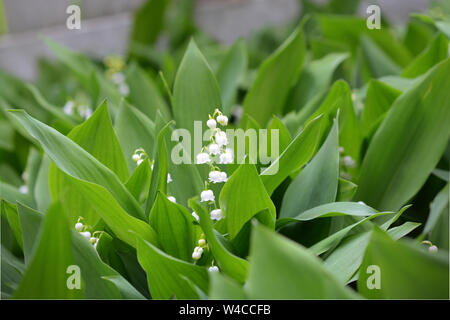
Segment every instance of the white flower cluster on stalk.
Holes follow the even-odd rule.
[[[93,236],[92,234],[91,236],[91,232],[88,231],[88,227],[81,222],[82,220],[82,218],[80,217],[75,225],[75,230],[79,232],[79,234],[86,238],[92,244],[95,250],[97,248],[98,240],[99,242],[99,237],[95,236],[98,232],[94,232]]]
[[[113,56],[109,56],[105,57],[104,62],[106,69],[106,75],[116,86],[121,95],[128,96],[130,92],[129,86],[126,82],[126,78],[122,71],[125,69],[125,62],[123,58],[119,56]]]
[[[208,176],[208,180],[205,183],[205,189],[200,193],[201,202],[205,202],[209,205],[214,207],[210,212],[210,219],[217,221],[223,219],[223,213],[221,209],[216,206],[214,191],[208,188],[208,183],[219,183],[226,182],[228,178],[226,172],[221,171],[215,164],[228,164],[233,162],[234,156],[233,149],[227,148],[228,140],[226,133],[219,128],[218,125],[224,127],[228,125],[228,117],[222,114],[221,110],[215,109],[213,116],[209,115],[209,118],[206,123],[211,132],[210,137],[210,142],[208,146],[204,146],[201,151],[196,157],[196,164],[208,164],[210,169]],[[199,260],[202,255],[204,246],[202,244],[207,242],[203,239],[199,239],[199,245],[194,250],[192,256],[194,260]],[[211,272],[219,271],[217,266],[211,266],[208,270]],[[192,212],[192,216],[199,222],[199,216],[194,212]]]

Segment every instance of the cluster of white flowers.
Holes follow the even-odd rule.
[[[89,241],[93,246],[96,250],[99,239],[99,238],[95,236],[95,231],[93,235],[90,234],[92,233],[88,231],[86,226],[81,222],[82,218],[79,218],[76,224],[75,225],[75,230],[79,232],[82,236],[89,240]]]
[[[197,260],[201,259],[204,249],[207,245],[206,241],[202,236],[198,241],[198,246],[195,247],[193,252],[192,254],[192,258],[197,261]]]
[[[129,86],[127,85],[125,77],[123,73],[121,72],[115,72],[112,76],[111,80],[116,84],[120,93],[124,96],[128,96],[130,92]]]
[[[211,132],[210,137],[210,142],[208,146],[204,146],[201,151],[196,157],[196,164],[208,164],[210,168],[207,181],[205,181],[205,190],[202,191],[200,196],[201,201],[214,206],[214,208],[210,212],[210,219],[217,221],[223,219],[223,213],[221,209],[216,207],[215,196],[213,191],[207,188],[209,183],[219,183],[226,182],[228,179],[226,172],[222,172],[214,163],[225,164],[233,163],[234,156],[233,149],[227,148],[228,140],[226,133],[219,128],[218,124],[224,127],[228,125],[228,119],[220,110],[216,109],[213,115],[210,115],[206,123]],[[207,242],[203,239],[199,239],[199,246],[195,248],[192,256],[194,260],[200,259],[203,252],[204,247],[202,244]],[[212,266],[207,270],[214,272],[219,270],[217,266]],[[199,216],[194,212],[192,212],[192,216],[199,222]]]
[[[73,101],[74,100],[68,100],[63,107],[63,112],[68,115],[74,115],[76,111],[80,116],[86,120],[90,118],[91,115],[92,117],[93,111],[93,110],[87,106],[83,104],[78,104]]]
[[[345,156],[341,156],[340,160],[343,166],[347,167],[348,168],[353,168],[356,166],[356,162],[352,157],[348,155],[343,155]],[[341,145],[338,149],[340,154],[344,154],[345,151],[343,147]]]

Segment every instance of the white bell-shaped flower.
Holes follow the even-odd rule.
[[[356,164],[355,160],[350,156],[346,156],[342,158],[342,161],[344,165],[345,166],[349,168],[354,168]]]
[[[83,228],[83,224],[81,222],[77,222],[75,225],[75,230],[79,232],[81,232]]]
[[[211,272],[218,272],[219,270],[220,269],[216,266],[212,266],[208,268],[208,271]]]
[[[209,119],[206,124],[207,124],[207,126],[211,129],[215,129],[216,127],[216,120],[212,119]]]
[[[228,123],[228,117],[224,115],[220,115],[216,117],[217,121],[217,122],[223,126],[226,126]]]
[[[199,260],[201,257],[203,252],[203,248],[199,247],[195,247],[194,252],[193,250],[192,258],[195,260]]]
[[[144,160],[145,159],[140,159],[136,162],[137,166],[139,166]]]
[[[91,233],[88,231],[84,231],[86,232],[80,232],[81,235],[89,240],[91,237]]]
[[[197,221],[198,223],[199,221],[199,216],[193,211],[191,214]]]
[[[206,240],[204,239],[200,239],[198,240],[198,244],[200,247],[204,247],[206,244]]]
[[[221,132],[216,132],[215,137],[215,141],[219,146],[223,146],[228,144],[228,140],[225,132],[223,131],[219,131]]]
[[[214,201],[215,199],[214,194],[212,190],[205,190],[201,192],[201,202]]]
[[[141,158],[139,154],[133,154],[132,156],[132,160],[135,162],[139,161]]]
[[[173,181],[171,177],[170,173],[168,173],[167,178],[167,183],[169,183]]]
[[[217,221],[222,219],[223,218],[223,214],[221,209],[215,209],[210,212],[210,216],[211,220],[217,220]]]
[[[196,158],[197,162],[197,164],[203,164],[208,163],[210,162],[210,158],[209,154],[205,153],[199,153]]]
[[[212,171],[210,172],[209,173],[209,181],[214,183],[218,183],[222,182],[221,179],[221,172],[219,171]]]
[[[176,198],[172,196],[170,196],[169,195],[168,200],[174,203],[176,203]]]
[[[220,146],[218,144],[214,143],[213,143],[208,146],[208,150],[211,155],[216,155],[220,153]]]
[[[433,245],[428,248],[429,252],[433,252],[434,253],[438,251],[438,247],[434,245]]]
[[[219,162],[222,164],[229,164],[233,162],[234,157],[233,150],[228,148],[227,148],[224,153],[222,153],[219,157]]]

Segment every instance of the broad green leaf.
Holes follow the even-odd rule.
[[[338,124],[336,120],[326,140],[316,155],[311,161],[290,184],[284,195],[280,213],[280,217],[293,217],[297,216],[304,211],[319,205],[335,201],[337,193],[339,170],[338,132]]]
[[[34,188],[34,195],[36,203],[37,209],[42,212],[46,211],[50,205],[52,201],[50,193],[49,182],[49,172],[51,161],[48,155],[44,154],[41,161]]]
[[[317,255],[323,254],[323,253],[336,247],[340,242],[351,230],[368,221],[381,215],[389,214],[391,212],[383,212],[381,213],[375,213],[361,220],[342,229],[328,237],[313,245],[312,247],[308,248],[308,251]]]
[[[224,246],[216,237],[209,215],[201,205],[195,200],[191,200],[189,203],[190,207],[198,214],[200,225],[206,237],[207,242],[218,265],[220,270],[240,283],[244,283],[246,279],[249,265],[247,261],[236,256],[229,252]]]
[[[187,209],[179,204],[173,203],[163,194],[158,191],[155,202],[149,215],[149,220],[150,224],[154,229],[158,235],[162,250],[168,254],[178,259],[191,262],[192,260],[192,253],[199,237],[199,227],[194,225],[195,220]]]
[[[385,114],[389,109],[395,100],[402,92],[378,80],[371,80],[368,86],[363,112],[361,118],[361,126],[365,136],[369,136],[368,135],[373,126],[377,123],[381,116]]]
[[[136,248],[136,235],[139,235],[143,239],[159,247],[159,241],[156,233],[149,224],[141,220],[128,214],[119,204],[117,200],[103,187],[99,185],[85,181],[71,178],[70,183],[74,185],[84,200],[98,215],[114,233],[117,237],[131,246]]]
[[[338,183],[338,189],[336,198],[336,202],[341,202],[350,201],[355,193],[357,189],[357,185],[348,180],[341,178],[339,178]]]
[[[21,202],[26,204],[30,206],[34,206],[34,201],[31,196],[30,194],[24,194],[19,191],[19,189],[4,182],[0,181],[0,199],[2,199],[6,200],[11,203]]]
[[[22,231],[23,245],[24,260],[26,265],[28,265],[32,258],[33,253],[33,249],[38,239],[38,234],[44,215],[39,212],[20,203],[17,205],[18,209],[18,214]]]
[[[412,78],[416,77],[425,73],[435,65],[448,57],[449,53],[448,54],[449,41],[442,33],[438,33],[432,41],[424,51],[419,55],[403,70],[402,75],[403,77]]]
[[[122,283],[123,289],[133,290],[134,288],[114,270],[109,266],[101,261],[99,256],[90,243],[73,230],[71,232],[74,263],[80,267],[81,275],[84,281],[82,284],[84,287],[84,296],[88,299],[117,299],[122,298],[115,286],[106,282],[101,278],[108,277],[113,277]],[[45,216],[39,212],[19,205],[20,214],[20,218],[25,227],[24,230],[25,232],[24,237],[30,248],[26,252],[30,252],[37,239],[38,231]],[[28,253],[25,257],[29,255]]]
[[[348,58],[348,53],[331,53],[321,59],[313,60],[306,65],[294,87],[292,89],[288,100],[286,104],[287,111],[293,110],[300,111],[302,122],[311,115],[318,103],[320,103],[319,99],[326,91],[331,83],[333,75],[339,65]]]
[[[16,257],[2,244],[1,247],[1,276],[1,299],[9,299],[17,288],[21,281],[25,268],[22,262]]]
[[[286,100],[291,87],[298,78],[303,65],[305,54],[305,41],[303,31],[303,22],[296,29],[282,45],[268,58],[263,63],[259,69],[255,80],[245,98],[243,106],[245,112],[252,116],[261,126],[265,126],[273,114],[278,114],[282,112]]]
[[[18,110],[9,111],[27,130],[36,139],[41,143],[45,151],[59,169],[63,171],[67,174],[75,178],[96,183],[102,186],[111,193],[118,202],[129,214],[145,219],[144,214],[138,203],[121,182],[119,178],[107,167],[73,141],[39,121],[29,116],[26,112]]]
[[[278,132],[278,139],[279,137],[278,146],[278,152],[281,153],[285,150],[292,141],[291,135],[290,135],[289,131],[283,123],[278,117],[275,116],[274,115],[268,125],[267,130],[268,131],[267,140],[269,144],[268,149],[268,154],[272,155],[273,154],[270,148],[271,144],[270,143],[272,135],[272,131],[270,130],[277,130]]]
[[[317,206],[298,214],[297,216],[285,218],[282,217],[277,220],[277,228],[280,228],[285,225],[292,222],[301,221],[306,221],[318,218],[338,216],[350,216],[361,217],[370,216],[375,214],[378,212],[376,210],[362,203],[350,202],[331,202],[333,203],[328,203]]]
[[[219,200],[220,206],[225,215],[224,222],[227,228],[227,231],[231,239],[237,235],[245,223],[251,219],[257,213],[265,209],[269,209],[269,214],[262,217],[262,223],[272,228],[275,226],[276,213],[275,208],[254,166],[250,165],[242,164],[232,175],[225,184],[222,189]]]
[[[103,103],[88,120],[73,129],[67,136],[104,165],[113,171],[121,181],[125,181],[128,177],[128,171],[124,157],[119,143],[115,135],[107,109],[106,103]],[[54,200],[58,199],[63,202],[69,217],[69,222],[74,225],[80,216],[82,215],[88,225],[95,225],[98,221],[99,217],[87,204],[82,201],[81,196],[68,181],[72,178],[52,163],[49,170],[49,183],[51,196]]]
[[[208,114],[212,115],[215,109],[221,107],[221,98],[218,84],[207,62],[197,47],[194,41],[191,41],[179,66],[174,85],[173,94],[173,111],[177,127],[188,129],[193,135],[194,121],[204,121],[208,119]]]
[[[364,232],[355,234],[344,238],[337,248],[325,259],[324,266],[342,282],[347,283],[353,281],[352,277],[360,267],[367,244],[369,243],[372,231],[371,230]],[[393,228],[387,232],[396,240],[404,236],[416,228],[417,225],[403,227],[401,226],[397,229]],[[382,228],[387,229],[388,224]],[[398,212],[403,213],[403,209]]]
[[[130,52],[132,55],[135,51],[139,52],[139,47],[151,47],[155,42],[159,36],[163,28],[166,9],[170,1],[166,0],[148,0],[136,11],[133,22],[130,38]]]
[[[274,160],[270,166],[262,172],[260,176],[269,195],[292,173],[296,171],[309,161],[317,149],[319,142],[320,144],[321,133],[324,130],[322,126],[324,126],[323,118],[318,117],[310,122],[292,141],[281,154],[278,158]]]
[[[149,159],[145,159],[144,162],[139,165],[134,171],[125,185],[126,187],[139,203],[143,203],[148,194],[151,178],[152,173],[151,166]]]
[[[153,299],[169,299],[174,297],[178,299],[198,299],[198,294],[192,286],[183,277],[187,278],[201,290],[207,293],[208,285],[208,277],[206,268],[202,267],[179,260],[168,255],[161,251],[142,239],[137,238],[137,253],[139,262],[147,274],[148,285]]]
[[[363,54],[365,64],[366,64],[372,78],[379,78],[383,76],[392,75],[398,75],[401,71],[401,67],[396,64],[371,38],[367,36],[363,36],[361,40],[362,56]]]
[[[218,272],[210,273],[210,279],[209,298],[213,300],[243,300],[247,299],[246,295],[242,287],[236,282],[224,275]]]
[[[155,146],[155,161],[153,166],[151,179],[149,191],[146,202],[145,211],[146,216],[148,216],[156,198],[158,191],[164,193],[162,194],[167,194],[167,187],[168,165],[168,158],[165,141],[164,137],[172,122],[168,122],[165,126],[161,128],[157,136],[157,143]]]
[[[424,234],[428,234],[431,241],[440,248],[448,250],[449,242],[449,224],[448,220],[449,206],[449,184],[447,184],[436,196],[431,204],[429,215],[423,231]]]
[[[247,69],[247,54],[245,44],[242,40],[238,40],[229,50],[219,66],[217,73],[217,80],[221,91],[223,110],[224,114],[229,114],[237,97],[237,93],[239,82],[244,73]]]
[[[117,137],[121,145],[130,172],[134,171],[136,167],[136,163],[132,160],[132,156],[137,149],[140,148],[144,149],[149,156],[152,157],[156,138],[154,122],[148,118],[148,117],[133,106],[125,102],[121,104],[116,120],[115,127]]]
[[[139,300],[144,300],[146,299],[143,295],[127,282],[124,278],[119,275],[113,275],[109,276],[102,276],[102,278],[114,284],[120,292],[121,296],[122,299]]]
[[[333,85],[329,91],[327,96],[320,106],[309,118],[307,122],[322,114],[331,121],[339,114],[339,144],[344,148],[344,154],[352,157],[358,165],[360,158],[360,149],[362,141],[362,134],[358,118],[356,116],[352,101],[352,93],[348,84],[342,80],[338,80]]]
[[[67,283],[69,275],[66,269],[74,263],[70,231],[65,215],[61,213],[62,209],[61,204],[56,203],[49,208],[44,220],[32,259],[17,290],[14,294],[14,298],[21,299],[67,299],[82,298],[83,292],[79,289],[69,289]]]
[[[161,95],[158,88],[150,77],[136,64],[132,64],[130,68],[126,72],[126,82],[129,87],[130,91],[128,98],[131,103],[143,113],[151,119],[155,118],[157,110],[161,112],[165,119],[170,119],[171,116],[169,108]]]
[[[337,281],[324,267],[320,260],[306,249],[298,244],[279,235],[260,225],[255,225],[252,233],[251,246],[249,259],[250,263],[248,282],[245,289],[249,299],[340,299],[355,298],[356,294]]]
[[[355,199],[363,201],[369,205],[382,210],[388,210],[397,209],[412,197],[421,187],[438,162],[448,143],[450,132],[450,82],[448,76],[450,70],[450,59],[448,59],[431,70],[424,79],[403,93],[393,104],[369,146],[362,165]]]
[[[418,244],[400,241],[396,242],[385,233],[379,229],[375,229],[371,237],[364,256],[359,275],[358,284],[358,291],[366,297],[378,299],[449,299],[449,271],[448,254],[435,254],[426,252],[418,247]],[[372,288],[368,286],[374,283],[373,278],[377,276],[369,267],[375,264],[378,268],[380,280],[380,288]]]
[[[17,211],[17,207],[3,200],[0,200],[0,205],[1,215],[5,217],[7,217],[6,218],[11,229],[17,242],[22,250],[23,252],[23,245],[22,230],[21,228],[19,216]]]

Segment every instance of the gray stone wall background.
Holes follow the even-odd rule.
[[[4,36],[0,37],[0,68],[26,79],[33,79],[35,75],[35,63],[37,57],[48,56],[51,54],[42,41],[42,36],[48,37],[72,49],[100,57],[113,53],[120,54],[125,52],[133,11],[142,4],[142,0],[3,0],[8,22],[9,34]],[[224,43],[231,43],[239,37],[246,36],[255,30],[267,25],[277,25],[285,23],[294,18],[298,12],[299,6],[299,0],[199,0],[195,14],[197,24],[206,31]],[[363,1],[358,11],[364,16],[368,4],[380,4],[383,13],[394,23],[402,23],[407,19],[410,12],[426,10],[431,0],[369,0]],[[67,17],[66,9],[69,4],[79,4],[82,8],[82,30],[68,30],[65,25]]]

